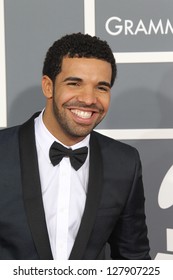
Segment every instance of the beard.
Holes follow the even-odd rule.
[[[75,123],[68,115],[66,109],[66,107],[71,106],[75,106],[79,108],[95,108],[99,109],[99,112],[103,112],[103,110],[104,109],[100,108],[94,104],[90,106],[88,106],[85,104],[81,102],[75,101],[77,102],[68,102],[63,105],[61,110],[58,108],[54,95],[53,96],[53,112],[56,120],[59,126],[63,132],[71,138],[77,138],[81,137],[84,138],[89,134],[90,134],[93,129],[100,123],[103,118],[104,117],[101,117],[94,123],[90,125],[80,124]],[[100,114],[101,116],[103,115],[101,114]]]

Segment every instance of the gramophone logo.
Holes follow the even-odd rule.
[[[171,166],[171,167],[166,174],[161,184],[158,196],[158,203],[161,209],[167,209],[173,206],[173,166]],[[166,254],[162,253],[159,253],[157,254],[156,259],[173,259],[173,228],[167,228],[166,231],[167,249],[167,251],[170,252]]]

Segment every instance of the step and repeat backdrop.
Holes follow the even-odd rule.
[[[112,91],[110,111],[98,129],[102,133],[136,147],[140,152],[143,169],[143,177],[146,201],[146,211],[152,259],[173,259],[173,118],[173,0],[106,0],[48,0],[14,0],[0,0],[0,81],[1,85],[0,124],[1,128],[18,124],[23,122],[35,112],[43,108],[45,104],[40,85],[42,66],[45,54],[48,48],[55,40],[63,35],[74,32],[80,32],[98,36],[103,39],[107,40],[111,47],[118,64],[118,76]]]

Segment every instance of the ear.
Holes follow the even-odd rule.
[[[44,94],[47,99],[51,99],[53,95],[53,83],[51,79],[46,75],[45,74],[42,78],[42,90]]]

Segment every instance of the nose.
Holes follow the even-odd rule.
[[[78,99],[80,102],[84,102],[87,105],[96,104],[97,100],[96,93],[94,89],[95,88],[89,87],[85,87],[80,93],[78,97]]]

